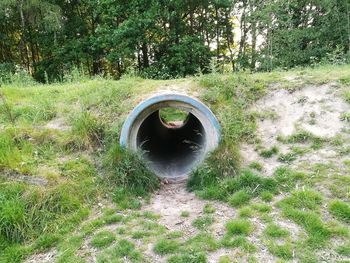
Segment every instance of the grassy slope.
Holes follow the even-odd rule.
[[[143,96],[161,87],[178,83],[191,82],[193,91],[200,92],[200,98],[211,107],[220,120],[223,130],[223,140],[219,150],[206,162],[209,167],[199,168],[192,177],[192,190],[197,190],[198,194],[206,198],[216,198],[227,201],[234,206],[241,204],[260,194],[267,199],[278,191],[291,191],[295,182],[291,182],[289,188],[280,189],[278,182],[284,178],[277,178],[274,182],[249,174],[245,176],[251,180],[260,180],[266,187],[252,195],[249,191],[256,186],[239,179],[232,179],[223,183],[218,178],[239,174],[238,144],[241,140],[254,141],[255,121],[253,115],[247,113],[247,108],[256,100],[265,94],[268,88],[273,88],[277,82],[280,88],[294,89],[310,84],[321,84],[334,81],[346,87],[350,81],[350,66],[339,66],[270,73],[202,76],[187,80],[159,81],[130,78],[117,81],[99,79],[78,81],[73,83],[29,86],[6,86],[1,88],[0,121],[0,262],[16,262],[30,254],[44,251],[53,246],[57,246],[67,253],[62,256],[62,262],[78,262],[74,255],[74,248],[87,235],[91,234],[95,228],[104,224],[118,221],[108,209],[103,216],[85,225],[80,223],[88,217],[94,204],[104,199],[125,200],[119,203],[119,208],[132,207],[139,208],[138,199],[132,199],[121,190],[110,189],[105,182],[110,172],[109,168],[123,167],[117,170],[119,174],[135,176],[132,171],[135,161],[131,161],[121,154],[117,148],[110,145],[116,145],[121,125],[127,113]],[[306,194],[313,202],[309,212],[301,212],[298,203],[298,191],[289,200],[279,203],[286,216],[304,225],[308,234],[321,233],[319,239],[310,241],[310,252],[314,243],[327,241],[330,229],[324,227],[318,216],[319,204],[312,191]],[[116,257],[123,256],[124,250],[128,251],[128,256],[136,261],[143,257],[134,251],[132,243],[122,239],[115,252]],[[348,218],[346,204],[333,202],[330,207],[337,218]],[[290,246],[282,247],[268,241],[271,252],[288,259],[290,255]],[[95,246],[102,246],[113,238],[103,233],[95,237]],[[66,243],[62,242],[78,225],[82,226],[81,235]],[[243,227],[247,222],[233,222],[228,224],[229,234]],[[164,244],[160,241],[156,249],[161,253],[165,249],[176,251],[176,244]],[[222,196],[215,196],[216,189],[232,185],[231,189]],[[283,235],[283,231],[271,225],[267,235]],[[294,74],[296,80],[290,83],[283,78]],[[201,184],[196,182],[196,178],[205,176],[208,180]],[[306,217],[310,217],[318,228],[310,227]],[[113,167],[103,165],[103,159],[112,161]],[[153,226],[157,235],[165,231],[160,227]],[[140,173],[147,179],[151,177],[146,173]],[[139,215],[132,214],[128,220],[133,219]],[[245,229],[243,235],[248,235],[249,231]],[[182,261],[174,256],[174,262]],[[33,182],[24,184],[23,180]],[[195,257],[202,258],[200,253]],[[185,259],[187,255],[179,255]]]

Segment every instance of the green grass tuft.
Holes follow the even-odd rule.
[[[201,216],[195,219],[192,223],[193,226],[200,230],[203,230],[208,228],[208,226],[212,225],[214,222],[214,218],[212,216],[206,215],[205,216]]]
[[[279,150],[278,149],[276,146],[274,146],[269,149],[265,149],[260,151],[259,154],[261,156],[265,158],[270,158],[274,155],[278,153]]]
[[[239,235],[248,235],[251,233],[252,229],[252,227],[249,221],[247,220],[242,219],[239,219],[235,220],[231,220],[226,223],[225,226],[226,229],[228,234]]]
[[[188,253],[184,253],[177,255],[172,256],[168,258],[167,262],[170,263],[207,263],[207,261],[206,257],[204,253],[196,252],[186,252]]]
[[[341,220],[347,223],[350,223],[350,206],[346,203],[342,201],[338,200],[334,200],[329,203],[329,210],[331,214],[340,220]]]
[[[135,249],[135,245],[127,240],[123,239],[123,240],[118,241],[118,243],[112,247],[107,249],[103,251],[99,254],[97,256],[97,262],[99,263],[114,262],[124,262],[125,258],[133,262],[142,262],[143,260],[142,256],[141,256],[140,252],[136,251]]]
[[[108,231],[101,231],[94,235],[94,237],[92,238],[90,243],[92,247],[99,248],[101,248],[109,246],[114,240],[115,242],[115,235],[112,233]]]
[[[286,230],[275,224],[270,224],[268,225],[267,225],[264,231],[264,234],[269,237],[276,238],[281,238],[289,236],[289,232]]]
[[[228,198],[228,202],[231,206],[235,207],[239,207],[248,203],[250,203],[249,202],[251,198],[251,194],[250,194],[244,190],[242,190],[237,192],[236,192],[229,196]]]
[[[179,248],[180,244],[177,241],[173,240],[166,239],[162,239],[158,241],[155,243],[153,250],[156,254],[162,255],[175,253]]]

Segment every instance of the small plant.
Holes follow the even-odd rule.
[[[135,245],[127,240],[123,239],[123,240],[118,241],[118,243],[112,247],[105,250],[97,256],[97,261],[98,263],[109,262],[119,262],[123,260],[127,259],[133,262],[141,262],[142,258],[141,254],[137,251],[135,249]]]
[[[263,170],[263,166],[258,162],[251,162],[248,166],[249,168],[254,169],[260,172],[261,171]]]
[[[340,246],[337,247],[336,250],[337,253],[344,256],[350,256],[350,243],[347,243],[347,244]]]
[[[177,251],[179,247],[179,243],[177,241],[173,240],[165,239],[160,239],[155,245],[153,249],[153,250],[156,254],[163,255],[173,253]]]
[[[251,217],[253,213],[253,209],[252,211],[251,207],[247,206],[245,207],[243,207],[238,210],[238,213],[239,217],[245,218],[250,217]]]
[[[350,104],[350,91],[347,91],[343,93],[343,97],[346,102]]]
[[[205,229],[212,224],[213,224],[214,220],[214,218],[210,216],[201,216],[197,218],[192,222],[192,224],[193,226],[201,230],[203,230]]]
[[[176,255],[169,257],[167,262],[170,263],[207,263],[207,260],[205,254],[200,252],[188,252],[186,253],[181,253],[183,254]]]
[[[344,112],[340,114],[340,120],[346,122],[350,122],[350,113]]]
[[[203,212],[206,214],[213,214],[215,212],[215,208],[211,205],[210,204],[206,204],[203,209]]]
[[[111,244],[115,239],[115,235],[112,233],[108,231],[102,231],[98,233],[92,238],[92,239],[90,243],[92,244],[90,245],[96,248],[100,248],[105,247]]]
[[[288,243],[281,245],[270,243],[268,247],[270,253],[278,257],[288,260],[293,258],[293,251],[292,247],[290,243]]]
[[[342,201],[338,200],[334,200],[336,201],[331,201],[329,204],[329,210],[332,215],[341,220],[347,223],[350,223],[350,206],[346,203]]]
[[[273,198],[273,194],[271,192],[267,191],[264,191],[260,193],[260,197],[263,201],[267,202],[271,202]]]
[[[228,201],[230,205],[234,207],[238,207],[246,204],[249,203],[250,199],[251,199],[251,195],[247,192],[245,190],[241,190],[241,191],[236,192],[230,196],[228,197]]]
[[[180,215],[182,215],[180,216],[186,218],[189,217],[190,213],[187,211],[182,211]]]
[[[264,234],[269,237],[276,238],[280,238],[287,237],[289,234],[290,233],[286,230],[275,224],[271,224],[267,225],[264,231]]]
[[[290,164],[292,162],[297,159],[297,155],[293,152],[291,152],[284,154],[280,154],[278,157],[278,161],[281,162]]]
[[[265,149],[260,151],[259,154],[261,156],[265,158],[270,158],[274,155],[278,153],[279,150],[278,149],[276,146],[274,146],[269,149]]]
[[[249,221],[248,220],[238,219],[236,220],[232,220],[228,221],[225,225],[226,231],[227,229],[228,234],[237,235],[245,235],[245,236],[250,234],[252,230],[252,227]]]

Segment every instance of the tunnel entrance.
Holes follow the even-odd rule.
[[[199,101],[191,97],[182,94],[172,93],[163,93],[165,94],[156,95],[140,102],[129,114],[124,123],[121,131],[120,140],[121,145],[135,151],[141,150],[150,168],[160,177],[170,179],[169,181],[175,181],[184,179],[198,164],[204,160],[207,153],[215,149],[219,143],[220,135],[220,126],[216,118],[209,108]]]
[[[137,136],[137,147],[142,150],[146,159],[150,162],[150,166],[159,174],[161,174],[165,177],[181,177],[187,174],[200,159],[206,146],[205,131],[202,124],[193,114],[177,110],[176,112],[173,108],[167,108],[163,110],[158,110],[149,115],[143,122],[140,127]]]

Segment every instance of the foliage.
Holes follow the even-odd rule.
[[[348,1],[328,0],[315,1],[311,4],[307,1],[292,2],[281,0],[272,1],[254,0],[228,0],[187,2],[182,0],[170,1],[132,0],[127,3],[121,0],[79,1],[66,1],[8,0],[0,2],[0,34],[2,41],[0,52],[0,83],[14,83],[26,85],[33,81],[30,76],[41,82],[84,80],[86,76],[106,75],[118,78],[123,74],[138,74],[147,78],[166,79],[209,72],[252,70],[269,70],[319,64],[341,64],[349,62],[349,5]],[[234,33],[238,30],[242,33],[238,36]]]

